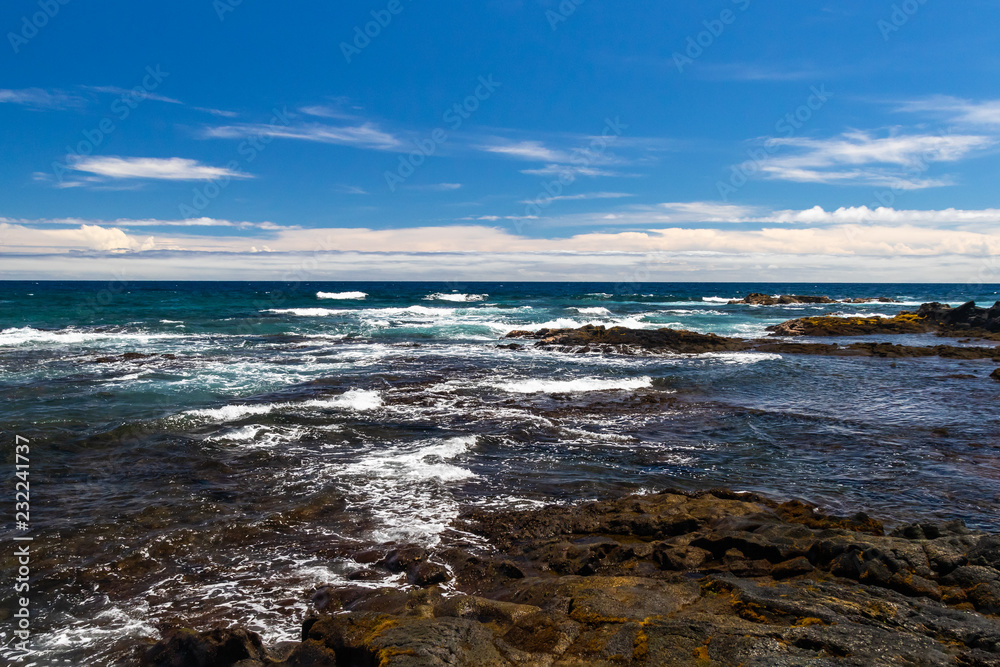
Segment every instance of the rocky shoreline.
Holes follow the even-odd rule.
[[[473,511],[458,519],[456,527],[484,538],[487,546],[428,551],[416,545],[359,554],[357,560],[384,574],[399,573],[401,584],[396,588],[322,587],[312,595],[314,611],[302,624],[302,641],[265,649],[258,636],[240,629],[191,630],[170,627],[160,642],[143,650],[142,666],[197,665],[225,667],[497,665],[742,665],[746,667],[817,665],[961,665],[971,667],[1000,665],[1000,536],[972,532],[960,522],[911,524],[887,532],[877,520],[860,513],[848,518],[825,515],[796,500],[782,503],[754,494],[715,490],[695,493],[672,491],[528,511]]]
[[[881,342],[857,342],[846,345],[781,341],[772,339],[745,339],[664,328],[653,330],[587,325],[574,329],[541,329],[537,331],[516,330],[507,334],[506,339],[534,340],[533,346],[571,353],[662,354],[697,354],[727,352],[759,352],[835,356],[857,356],[891,358],[937,357],[968,360],[987,359],[1000,363],[1000,346],[957,346],[953,345],[911,346]],[[1000,301],[990,309],[978,308],[971,302],[955,309],[941,304],[925,304],[916,312],[903,312],[894,317],[851,318],[828,316],[794,319],[771,328],[773,337],[834,337],[895,334],[918,334],[934,332],[942,336],[973,338],[1000,340]],[[501,345],[509,349],[520,349],[524,344],[515,342]]]

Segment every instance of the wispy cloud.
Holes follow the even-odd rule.
[[[144,89],[139,89],[143,92],[138,93],[134,90],[127,89],[116,86],[82,86],[83,89],[106,94],[116,95],[129,98],[138,96],[144,99],[179,105],[183,105],[184,103],[176,99],[164,96]]]
[[[769,146],[792,150],[793,154],[775,156],[763,161],[761,169],[768,178],[787,181],[830,184],[891,186],[903,189],[919,189],[951,184],[950,179],[923,176],[933,163],[955,162],[996,143],[994,137],[966,134],[920,134],[877,136],[870,132],[851,131],[830,139],[815,139],[800,137],[768,139]]]
[[[349,146],[366,149],[383,150],[394,150],[402,146],[403,142],[395,136],[378,128],[374,123],[365,122],[361,124],[337,126],[326,124],[305,124],[291,125],[267,124],[241,124],[216,127],[205,130],[204,136],[211,138],[237,139],[253,136],[263,136]]]
[[[976,102],[951,96],[937,96],[921,100],[909,101],[902,104],[898,110],[909,112],[920,112],[937,114],[952,122],[967,125],[1000,128],[1000,100],[991,100]]]
[[[628,193],[614,192],[594,192],[590,193],[584,193],[572,195],[563,195],[551,197],[551,201],[569,201],[586,200],[609,199],[616,199],[632,197],[633,195]],[[530,204],[535,203],[535,200],[525,200],[519,203]]]
[[[604,177],[619,177],[634,176],[633,174],[629,174],[607,169],[594,167],[565,164],[550,164],[539,168],[521,170],[521,173],[528,175],[543,176],[558,176],[565,175],[569,176]]]
[[[84,98],[58,90],[47,90],[40,88],[29,88],[16,90],[8,89],[0,89],[0,103],[15,104],[38,110],[61,110],[83,106],[87,103]]]
[[[792,68],[766,64],[740,63],[722,63],[718,64],[704,63],[699,67],[699,73],[703,78],[720,81],[743,81],[747,82],[768,81],[780,82],[795,81],[815,81],[821,78],[825,78],[828,74],[811,67]]]
[[[549,148],[538,141],[522,141],[513,143],[488,145],[484,145],[480,147],[483,151],[502,155],[518,159],[540,162],[570,162],[574,156],[570,153]]]
[[[442,192],[455,191],[460,189],[464,186],[459,183],[439,183],[435,184],[406,186],[410,189],[419,191],[438,192]]]
[[[335,189],[337,193],[352,195],[369,195],[370,193],[360,186],[348,185],[338,185]]]
[[[102,156],[92,156],[68,160],[69,167],[75,171],[84,172],[111,179],[144,179],[178,181],[191,181],[212,180],[222,178],[254,178],[248,174],[234,171],[228,168],[205,165],[196,160],[181,158],[149,158]]]

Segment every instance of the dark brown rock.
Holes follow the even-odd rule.
[[[773,296],[760,293],[752,293],[742,299],[729,301],[729,305],[743,304],[758,305],[813,304],[824,304],[837,303],[837,301],[828,297],[824,296],[788,295]]]
[[[144,667],[230,667],[240,661],[247,660],[264,660],[266,655],[259,635],[240,629],[231,630],[218,628],[200,633],[186,628],[175,628],[166,630],[162,639],[144,653],[139,663]]]
[[[413,576],[446,563],[454,576],[446,591],[439,587],[370,590],[356,587],[323,587],[313,598],[319,613],[302,624],[303,644],[267,656],[253,643],[244,667],[339,664],[400,666],[423,665],[801,665],[983,665],[1000,660],[1000,604],[999,538],[972,532],[959,522],[908,524],[885,534],[881,523],[862,513],[840,518],[798,501],[780,503],[757,495],[718,489],[697,494],[674,491],[526,511],[468,511],[454,526],[485,538],[489,546],[432,551],[402,546],[380,561],[382,567]],[[174,650],[202,642],[201,634],[179,630],[158,644],[164,652],[174,636]]]

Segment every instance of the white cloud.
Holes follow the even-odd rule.
[[[537,141],[520,141],[522,142],[480,146],[481,150],[524,160],[542,162],[568,162],[572,160],[572,154],[549,148]]]
[[[371,194],[363,188],[359,186],[347,185],[339,185],[335,188],[338,193],[342,194],[359,195],[366,195]]]
[[[935,163],[955,162],[997,142],[990,136],[953,134],[947,135],[915,134],[878,137],[869,132],[852,131],[830,139],[815,139],[800,137],[772,138],[767,141],[770,147],[791,149],[794,154],[773,156],[762,161],[761,170],[768,178],[789,181],[833,184],[890,186],[902,189],[920,189],[950,184],[948,178],[929,178],[922,176]]]
[[[952,122],[976,126],[1000,127],[1000,100],[990,100],[979,102],[948,96],[935,96],[927,99],[907,102],[901,105],[900,110],[911,112],[927,112],[939,114],[947,118]]]
[[[140,92],[115,86],[84,86],[83,89],[130,98],[146,99],[173,104],[181,105],[184,103],[176,99],[160,95],[144,88],[140,88]]]
[[[232,139],[259,136],[300,140],[378,150],[394,150],[400,148],[403,142],[392,134],[381,130],[373,123],[368,122],[357,125],[338,126],[318,124],[283,125],[277,124],[250,124],[230,125],[210,128],[205,131],[206,137]]]
[[[76,171],[91,173],[102,177],[114,179],[144,179],[185,181],[212,180],[220,178],[253,178],[248,174],[233,171],[227,168],[204,165],[195,160],[182,158],[126,158],[111,156],[93,156],[73,159],[69,161],[70,168]]]
[[[406,186],[408,189],[424,191],[439,192],[455,191],[460,189],[464,186],[459,183],[439,183],[435,184]]]
[[[35,109],[54,109],[59,110],[81,106],[86,103],[83,98],[56,90],[51,91],[39,88],[29,88],[16,90],[6,89],[0,89],[0,103],[7,103],[20,105]]]
[[[631,175],[601,168],[585,166],[562,164],[550,164],[541,168],[520,170],[522,174],[541,176],[557,176],[572,177],[578,176],[597,177],[622,177]]]
[[[751,207],[715,202],[674,202],[661,204],[659,206],[669,211],[669,221],[704,222],[736,222],[744,220],[757,209]]]
[[[594,192],[592,193],[584,193],[573,195],[562,195],[551,197],[551,201],[571,201],[582,200],[611,199],[626,198],[635,196],[629,193],[611,192]],[[525,204],[535,204],[536,200],[526,200],[519,202]]]

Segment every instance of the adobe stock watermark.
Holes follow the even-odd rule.
[[[552,10],[546,10],[545,16],[552,30],[556,31],[561,23],[566,22],[586,0],[561,0],[556,11]]]
[[[181,215],[184,219],[201,217],[212,201],[219,197],[232,181],[233,177],[227,175],[209,181],[201,186],[194,188],[190,204],[182,203],[178,207]],[[262,132],[249,136],[238,145],[237,152],[241,159],[230,160],[226,165],[226,169],[230,173],[242,174],[242,166],[248,165],[254,161],[275,138],[266,132]],[[272,128],[287,127],[290,123],[287,108],[278,109],[274,108],[272,112],[272,116],[267,125]]]
[[[373,20],[367,22],[362,25],[355,26],[351,42],[342,41],[339,46],[346,61],[349,65],[355,56],[359,55],[393,22],[394,18],[404,11],[405,6],[401,0],[389,0],[384,9],[370,11]]]
[[[673,61],[679,72],[683,74],[686,67],[692,64],[716,43],[717,39],[721,37],[728,27],[734,24],[740,14],[732,9],[727,8],[722,10],[717,18],[703,21],[704,30],[688,37],[685,48],[683,52],[675,51],[673,55]],[[750,6],[752,0],[731,0],[732,4],[736,6],[740,13],[745,12]]]
[[[747,150],[748,160],[730,166],[730,176],[728,181],[717,181],[716,186],[719,195],[723,201],[728,201],[730,196],[737,192],[748,183],[750,179],[761,171],[765,162],[780,150],[781,143],[772,138],[760,147]],[[787,139],[796,135],[833,96],[826,88],[825,84],[818,86],[811,86],[809,95],[805,103],[778,119],[774,127],[776,133]]]
[[[37,5],[41,10],[28,15],[24,15],[21,20],[20,28],[18,32],[9,31],[7,37],[14,53],[18,54],[23,46],[27,45],[50,21],[58,15],[62,7],[68,4],[72,0],[39,0]]]
[[[238,6],[242,4],[243,0],[213,0],[213,7],[221,23],[225,21],[226,15],[234,11]]]
[[[490,75],[478,77],[478,85],[472,94],[455,103],[442,113],[442,119],[447,127],[436,127],[427,138],[414,140],[415,150],[399,157],[399,163],[395,171],[384,171],[384,178],[389,189],[393,193],[423,165],[427,159],[435,154],[441,145],[447,142],[450,137],[448,130],[455,133],[481,107],[482,103],[490,99],[502,85]]]
[[[55,160],[52,164],[52,170],[57,182],[62,184],[66,174],[73,171],[72,163],[81,158],[93,154],[118,128],[118,123],[125,121],[153,91],[157,89],[170,74],[161,70],[161,65],[147,66],[141,83],[113,101],[109,108],[109,112],[93,128],[82,131],[82,139],[74,146],[67,146],[65,160],[61,163]]]
[[[535,219],[560,196],[562,195],[566,188],[575,182],[580,171],[593,167],[619,138],[629,126],[621,121],[620,117],[605,119],[605,125],[600,135],[593,138],[586,148],[576,148],[568,164],[564,165],[556,179],[542,182],[542,191],[526,203],[523,217],[515,218],[513,222],[516,233],[521,234],[524,228],[525,220]]]
[[[881,19],[877,22],[877,26],[884,40],[888,42],[893,34],[909,23],[912,18],[919,12],[922,6],[926,4],[928,0],[904,0],[903,2],[892,5],[890,14],[888,19]]]

